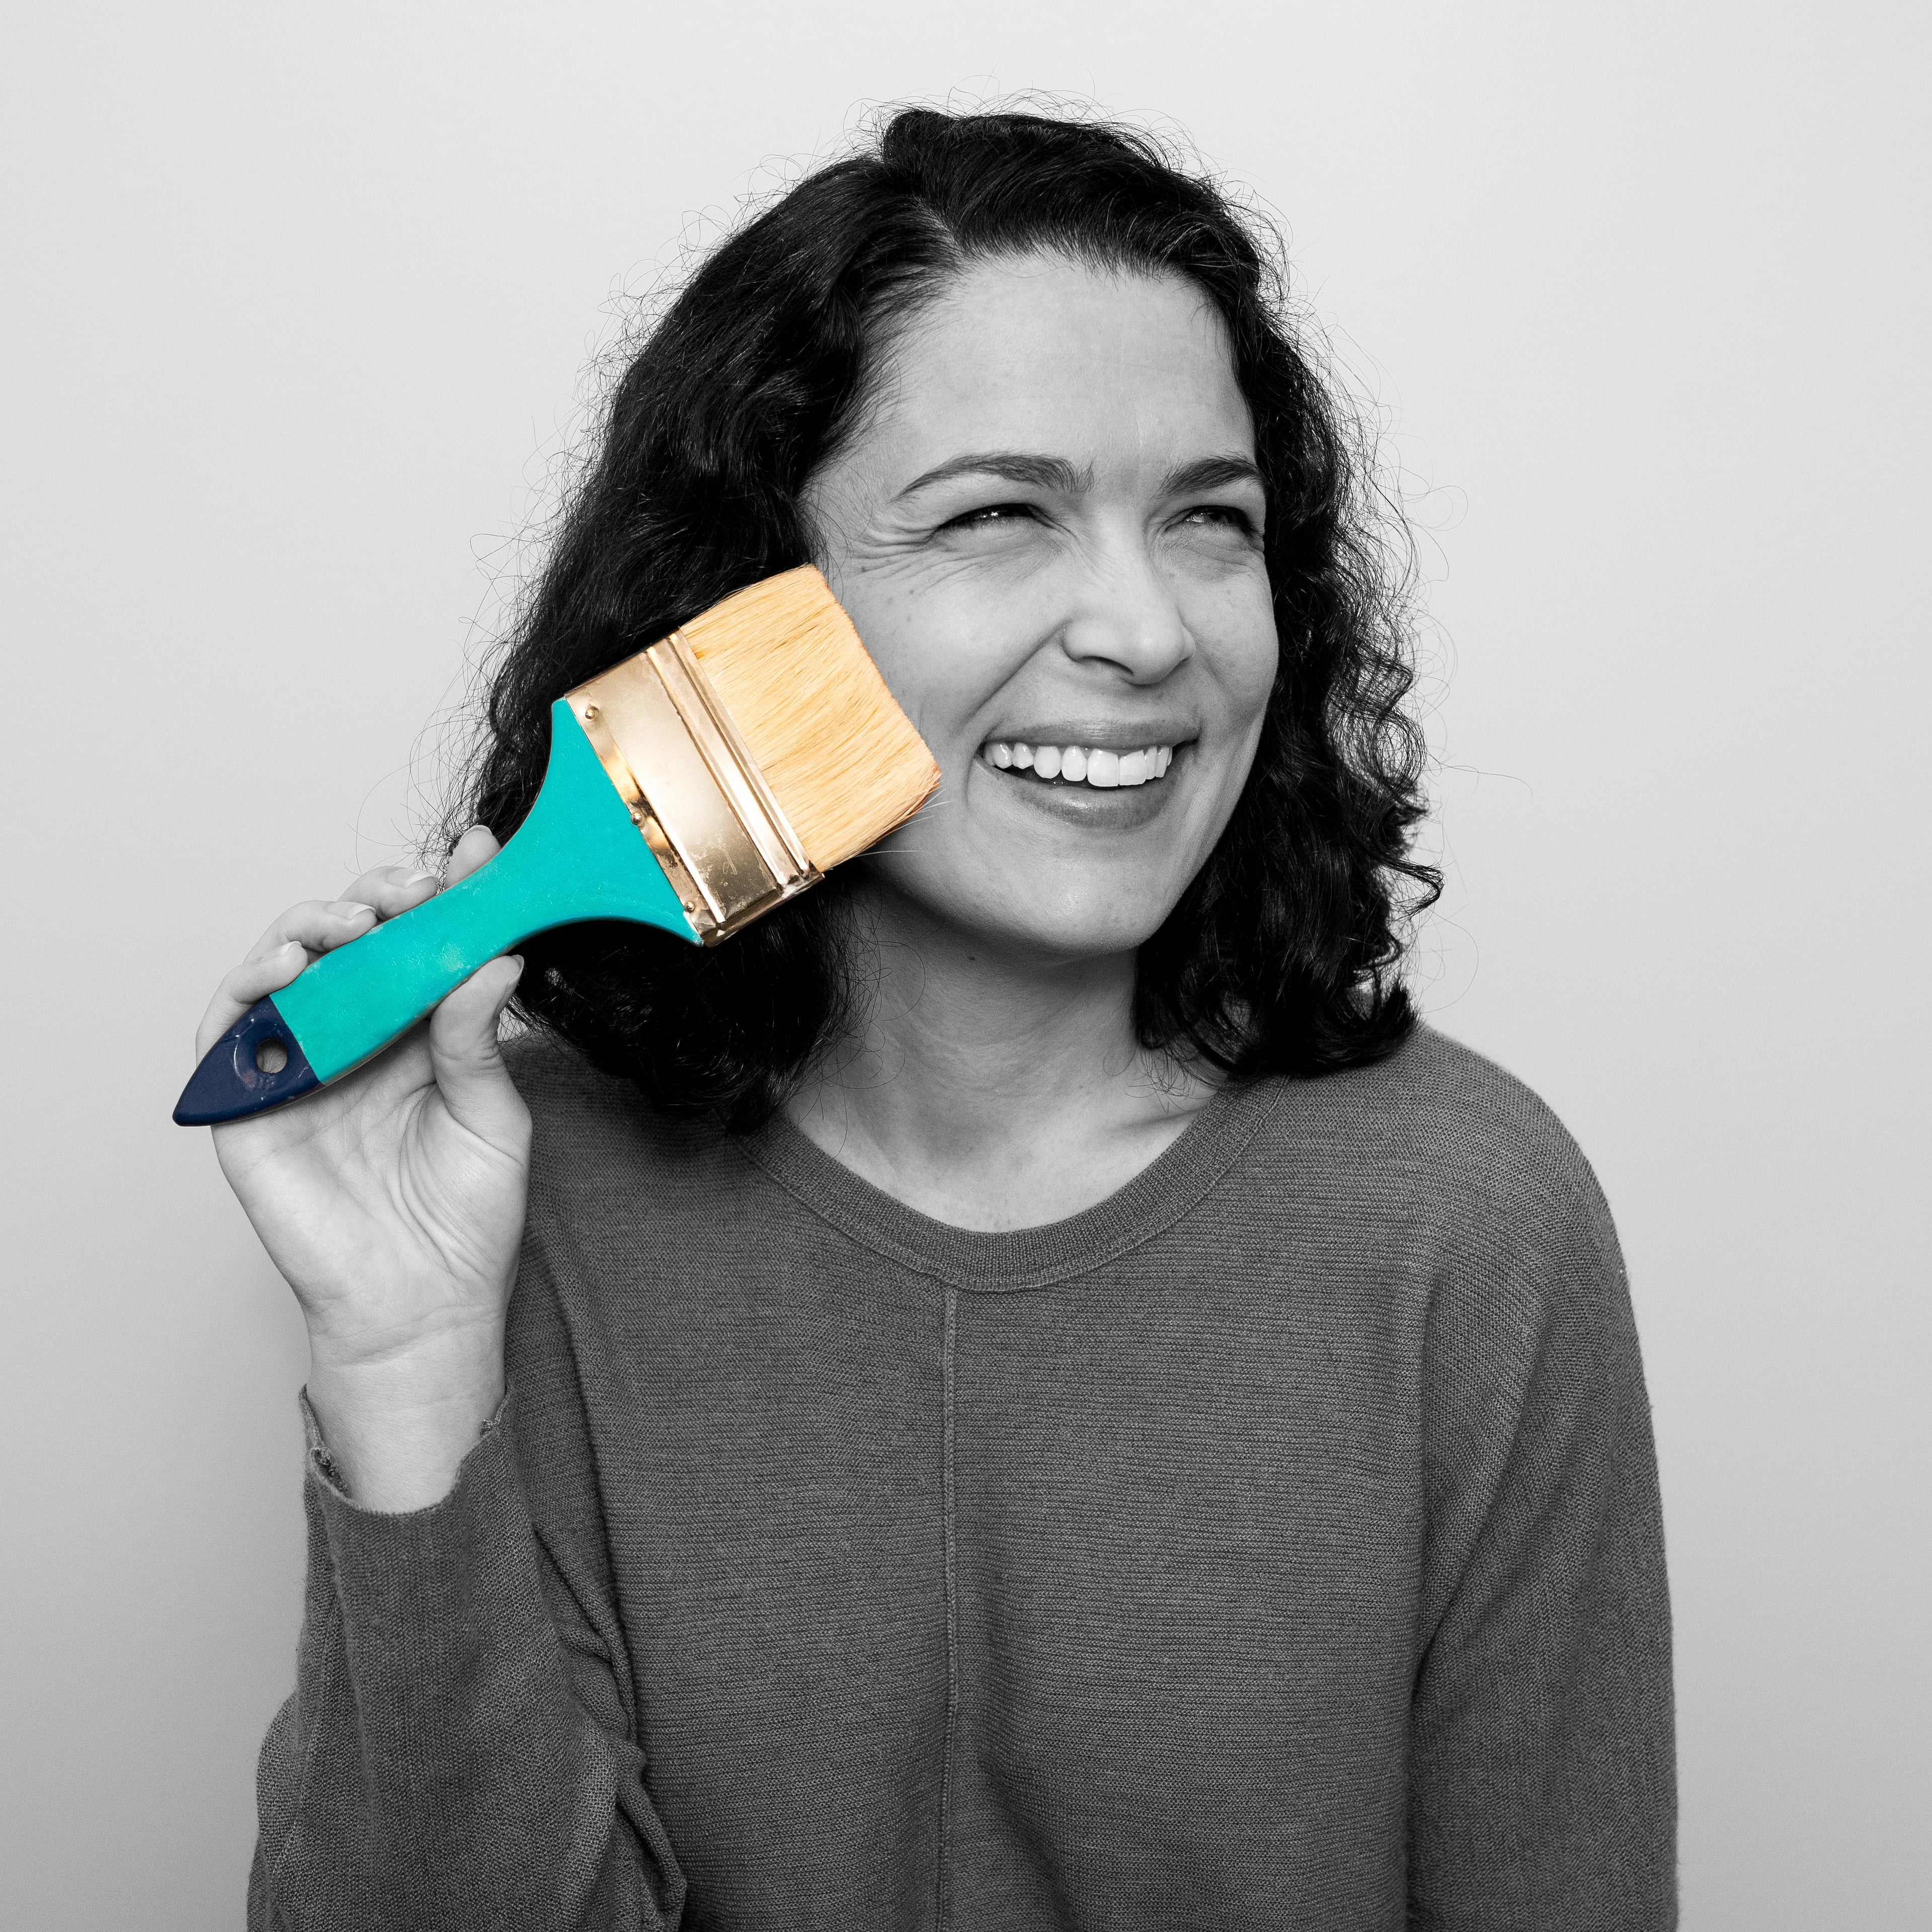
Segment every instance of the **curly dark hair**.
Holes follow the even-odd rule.
[[[1028,113],[950,114],[917,108],[894,113],[868,150],[812,172],[708,255],[650,333],[616,386],[601,442],[488,687],[488,738],[457,814],[506,838],[527,813],[544,777],[552,700],[738,588],[812,558],[801,491],[852,425],[891,332],[972,261],[1048,250],[1114,269],[1184,275],[1206,293],[1225,322],[1268,494],[1265,555],[1282,649],[1252,772],[1215,851],[1138,958],[1135,1022],[1144,1046],[1194,1053],[1229,1077],[1321,1074],[1385,1055],[1414,1024],[1400,975],[1405,901],[1428,904],[1440,880],[1409,854],[1425,758],[1419,730],[1401,707],[1412,685],[1405,573],[1387,542],[1361,441],[1294,338],[1271,232],[1133,130]],[[519,1009],[666,1108],[716,1112],[735,1131],[763,1122],[854,1010],[839,875],[712,951],[637,926],[590,922],[530,940]]]

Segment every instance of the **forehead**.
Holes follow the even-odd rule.
[[[890,349],[874,404],[857,436],[871,461],[919,470],[961,448],[1026,449],[1104,464],[1137,454],[1164,466],[1206,454],[1253,454],[1251,416],[1237,381],[1226,330],[1210,299],[1183,277],[1086,266],[1054,254],[980,262],[970,266],[904,326]]]

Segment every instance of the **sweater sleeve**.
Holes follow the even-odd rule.
[[[309,1573],[296,1690],[268,1732],[257,1775],[260,1833],[248,1892],[250,1932],[377,1932],[377,1928],[671,1932],[680,1919],[683,1881],[646,1792],[623,1678],[589,1567],[535,1529],[519,1466],[514,1388],[502,1421],[487,1429],[447,1497],[428,1509],[396,1515],[361,1510],[331,1482],[325,1453],[314,1436],[306,1489]]]
[[[1676,1925],[1676,1810],[1670,1621],[1660,1503],[1650,1417],[1628,1288],[1607,1209],[1579,1155],[1580,1175],[1512,1203],[1505,1221],[1528,1234],[1516,1248],[1441,1284],[1431,1319],[1424,1443],[1430,1524],[1412,1734],[1409,1924],[1440,1932],[1657,1932]]]

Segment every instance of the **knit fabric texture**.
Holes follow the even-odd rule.
[[[520,1042],[512,1065],[537,1123],[532,1206],[508,1340],[509,1396],[441,1503],[404,1515],[359,1510],[313,1449],[305,1487],[310,1564],[296,1691],[264,1744],[249,1923],[260,1930],[1016,1928],[1225,1932],[1648,1932],[1676,1922],[1669,1616],[1651,1425],[1628,1295],[1607,1210],[1585,1160],[1541,1102],[1493,1065],[1425,1029],[1373,1068],[1224,1091],[1132,1185],[1072,1220],[1015,1233],[967,1232],[931,1221],[863,1183],[783,1120],[748,1138],[668,1120],[556,1045]]]

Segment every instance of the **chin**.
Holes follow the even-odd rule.
[[[917,925],[937,926],[967,944],[1045,958],[1096,958],[1134,952],[1159,930],[1185,887],[1192,872],[1168,863],[1109,864],[1097,855],[1043,865],[1038,850],[1009,856],[988,840],[976,850],[917,846],[908,841],[890,856],[898,862],[868,868],[872,887],[883,891],[882,913],[896,900]]]
[[[1036,896],[1016,893],[1012,904],[1000,910],[955,905],[948,910],[950,922],[980,941],[1053,958],[1099,958],[1134,952],[1157,930],[1170,909],[1164,900],[1156,906],[1123,907],[1118,904],[1083,904],[1043,892]]]

